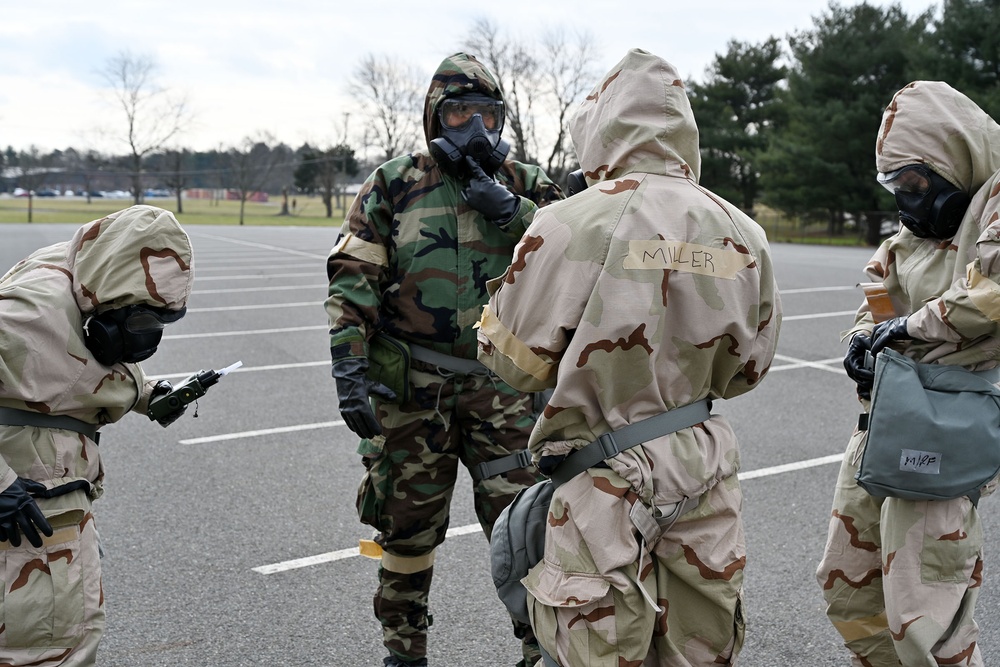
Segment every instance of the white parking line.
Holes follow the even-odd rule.
[[[360,556],[358,547],[354,547],[336,551],[255,567],[251,570],[260,574],[267,575]],[[739,473],[739,480],[743,481],[801,470],[842,461],[844,454],[836,454],[788,464]],[[446,537],[476,533],[481,531],[479,524],[470,524],[465,526],[450,529],[446,532]]]
[[[299,285],[277,286],[248,287],[246,288],[231,288],[200,290],[193,290],[192,295],[211,294],[221,294],[251,292],[275,291],[284,290],[295,290],[300,289],[304,290],[319,289],[328,289],[328,284],[318,284],[314,285]]]
[[[169,335],[164,335],[161,340],[172,340],[234,336],[249,335],[257,335],[281,333],[286,333],[317,330],[329,330],[329,325],[315,325],[310,326],[252,330],[245,330],[201,333]]]
[[[255,430],[180,440],[178,444],[189,445],[201,444],[268,435],[326,428],[345,425],[343,420],[332,421]]]
[[[310,253],[282,247],[266,244],[234,239],[227,237],[204,233],[192,230],[188,232],[190,236],[198,238],[205,238],[217,240],[244,246],[270,250],[272,251],[324,260],[328,259],[328,254],[322,254]]]
[[[309,301],[307,302],[257,304],[234,306],[228,306],[204,308],[188,308],[186,313],[193,313],[231,311],[235,311],[261,309],[268,309],[298,307],[310,307],[321,308],[321,302],[315,301]]]
[[[220,280],[242,280],[265,279],[278,278],[295,277],[316,276],[316,272],[309,272],[305,273],[294,273],[276,274],[262,273],[241,275],[225,276],[198,276],[197,282],[213,281]]]
[[[241,373],[291,369],[320,366],[328,366],[332,363],[330,359],[321,361],[303,362],[247,367],[249,366],[244,366],[229,372],[231,373]],[[148,377],[155,380],[164,379],[176,379],[189,377],[197,371],[188,371],[177,373],[150,375]]]
[[[810,314],[787,316],[782,316],[782,322],[801,320],[806,320],[832,317],[851,316],[855,316],[858,310],[852,310],[831,312]]]

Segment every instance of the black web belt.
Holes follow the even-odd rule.
[[[574,452],[558,465],[551,475],[554,484],[559,485],[603,461],[644,442],[690,427],[707,420],[711,417],[711,402],[708,398],[657,415],[604,434],[586,446]],[[532,461],[529,450],[520,450],[509,455],[490,461],[481,463],[469,470],[474,482],[519,468],[527,467]]]
[[[65,415],[51,415],[13,408],[5,407],[0,407],[0,425],[17,426],[30,426],[44,428],[70,430],[86,436],[96,444],[99,443],[98,425],[93,424]]]

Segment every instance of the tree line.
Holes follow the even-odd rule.
[[[970,97],[989,113],[1000,109],[1000,0],[948,0],[912,17],[899,5],[829,4],[806,29],[758,43],[729,41],[725,53],[717,54],[700,79],[686,82],[701,135],[703,184],[752,214],[765,206],[809,223],[825,224],[832,235],[842,234],[848,221],[855,221],[872,244],[878,241],[878,220],[894,207],[890,196],[874,179],[874,142],[883,109],[896,91],[915,79],[944,80]],[[150,60],[125,53],[110,63],[105,75],[127,120],[123,154],[112,156],[70,149],[41,156],[36,149],[0,152],[0,168],[19,174],[20,185],[61,172],[87,182],[103,179],[125,180],[139,202],[144,181],[160,184],[178,195],[186,187],[234,188],[243,200],[252,191],[321,194],[329,215],[344,193],[344,185],[384,160],[423,146],[421,110],[430,75],[400,59],[372,53],[360,59],[347,86],[361,117],[353,133],[348,133],[349,115],[345,113],[339,139],[329,145],[292,148],[265,134],[246,138],[240,146],[204,152],[164,148],[182,136],[185,106],[154,85]],[[514,158],[540,165],[559,183],[577,166],[568,132],[569,115],[606,67],[597,41],[590,33],[554,29],[534,40],[513,36],[486,18],[475,21],[457,48],[475,54],[495,72],[504,91],[507,113],[505,132]]]

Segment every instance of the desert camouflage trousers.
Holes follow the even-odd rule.
[[[982,580],[982,530],[978,512],[967,497],[946,501],[917,501],[869,496],[854,480],[867,432],[855,432],[849,443],[838,477],[824,558],[817,569],[817,578],[828,604],[827,615],[845,641],[855,667],[935,667],[939,665],[984,666],[977,644],[979,631],[973,615]]]
[[[542,648],[563,667],[699,667],[735,665],[744,640],[745,628],[742,588],[746,555],[745,538],[741,515],[743,496],[736,475],[720,482],[701,497],[697,506],[679,518],[651,548],[636,549],[634,562],[603,576],[594,562],[604,537],[582,535],[614,521],[616,525],[629,523],[628,499],[623,499],[620,514],[573,519],[568,501],[563,518],[550,511],[544,560],[533,568],[525,579],[531,622]],[[618,478],[610,486],[595,476],[594,486],[613,487],[622,481],[609,470],[601,470],[599,475]],[[583,474],[563,486],[591,483]]]
[[[444,541],[449,522],[449,510],[460,463],[469,468],[525,448],[532,426],[531,395],[519,392],[492,376],[451,374],[423,362],[415,362],[410,374],[414,392],[411,401],[402,405],[379,404],[376,411],[386,439],[363,440],[359,446],[366,470],[358,491],[357,505],[360,521],[377,529],[376,540],[384,551],[378,572],[379,584],[374,597],[374,611],[383,628],[383,642],[391,653],[407,661],[426,656],[428,627],[432,620],[427,608],[433,571],[434,550]],[[536,468],[518,469],[473,484],[475,513],[488,540],[500,512],[512,501],[517,492],[541,478]],[[540,657],[531,627],[512,621],[515,637],[521,640],[524,663],[530,666]]]
[[[55,534],[45,538],[42,548],[32,547],[23,537],[20,547],[13,547],[7,542],[0,542],[0,575],[3,597],[0,601],[0,665],[41,667],[68,666],[78,667],[95,665],[97,649],[105,627],[105,613],[97,532],[92,513],[81,510],[73,510],[49,517]]]

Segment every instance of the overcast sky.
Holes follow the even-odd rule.
[[[706,68],[731,39],[752,43],[813,28],[813,18],[828,10],[826,0],[684,0],[634,0],[627,2],[584,0],[503,0],[499,2],[309,0],[189,0],[159,1],[0,0],[0,149],[37,147],[45,151],[70,147],[124,152],[125,148],[99,133],[100,128],[121,129],[123,122],[112,105],[102,72],[112,58],[123,52],[149,57],[157,64],[156,81],[172,93],[185,95],[196,121],[178,140],[178,145],[201,150],[236,145],[245,137],[265,131],[295,148],[306,141],[322,145],[338,137],[352,105],[346,89],[349,78],[364,54],[384,54],[407,59],[429,76],[444,57],[460,49],[464,32],[479,18],[490,18],[505,34],[527,41],[540,38],[547,30],[561,25],[568,33],[587,32],[595,38],[602,73],[618,61],[630,47],[644,48],[672,62],[686,79],[700,80]],[[897,0],[910,16],[940,5],[939,0]],[[356,130],[357,115],[348,117],[348,130]],[[889,0],[870,0],[870,4],[889,6]]]

